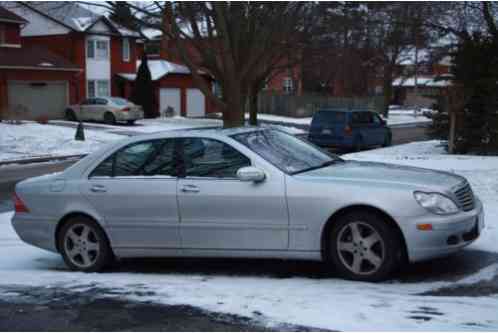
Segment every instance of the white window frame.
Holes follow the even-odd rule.
[[[97,94],[96,87],[96,81],[94,80],[87,80],[87,98],[92,98],[96,97],[96,92]],[[90,85],[93,84],[93,93],[91,93],[92,90],[90,89]]]
[[[130,40],[127,38],[123,38],[122,41],[122,56],[123,62],[129,62],[131,53]]]
[[[292,93],[294,90],[294,84],[292,78],[293,77],[284,77],[283,82],[283,91],[287,93]]]
[[[110,81],[108,80],[87,80],[87,98],[111,97],[111,92]],[[107,94],[101,94],[99,90],[99,85],[100,85],[105,83],[107,91]],[[89,85],[93,85],[93,94],[90,93],[92,92]]]
[[[87,59],[102,60],[108,60],[109,58],[110,53],[109,46],[109,42],[108,40],[98,39],[88,39],[86,43],[86,53]],[[99,43],[103,43],[105,44],[105,48],[103,49],[98,49]],[[93,55],[90,55],[90,47],[92,50]],[[105,54],[101,54],[102,50],[105,50]]]

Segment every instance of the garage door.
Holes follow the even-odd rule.
[[[30,119],[35,119],[41,116],[45,116],[51,119],[58,119],[63,118],[68,99],[67,96],[67,82],[26,82],[8,81],[8,101],[9,107],[13,110],[20,110],[25,114],[21,118]]]
[[[187,89],[187,117],[203,117],[205,114],[205,97],[202,92],[198,89]]]
[[[180,88],[160,88],[160,112],[162,116],[166,110],[170,107],[174,109],[174,115],[181,115],[181,109]]]

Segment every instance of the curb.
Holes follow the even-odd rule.
[[[73,159],[78,160],[86,156],[86,154],[82,154],[78,155],[74,155],[58,156],[45,157],[33,158],[17,160],[12,160],[1,162],[0,163],[0,167],[3,166],[14,164],[21,164],[21,165],[37,163],[50,162],[60,161],[64,161]]]

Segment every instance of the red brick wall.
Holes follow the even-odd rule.
[[[121,73],[136,73],[136,68],[137,52],[136,43],[135,39],[129,38],[130,46],[130,60],[126,62],[123,59],[122,52],[123,42],[121,37],[113,36],[111,39],[110,47],[111,65],[111,94],[114,96],[120,96],[128,98],[130,96],[123,96],[121,87],[119,83],[118,79],[116,79],[116,74]]]
[[[86,97],[86,78],[85,71],[86,65],[85,34],[75,32],[65,35],[40,36],[22,37],[22,43],[26,45],[35,45],[46,48],[55,53],[65,58],[82,69],[83,71],[79,73],[76,80],[77,88],[74,94],[75,102],[80,102]]]
[[[5,43],[8,44],[17,44],[15,45],[21,44],[20,31],[20,29],[19,24],[13,23],[0,22],[0,26],[1,25],[4,27],[5,31]]]
[[[10,70],[3,69],[0,73],[0,118],[3,111],[8,106],[7,81],[11,80],[24,81],[67,81],[69,89],[69,103],[72,104],[77,102],[78,80],[77,81],[78,72],[70,71],[39,70],[17,70],[8,69]]]

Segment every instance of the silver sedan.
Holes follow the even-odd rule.
[[[69,105],[65,111],[65,119],[71,121],[100,121],[112,125],[119,121],[126,122],[131,125],[136,121],[144,118],[144,114],[141,106],[135,104],[125,99],[117,97],[97,97],[85,99],[81,104]]]
[[[451,173],[385,164],[350,161],[343,160],[293,136],[274,129],[243,128],[174,131],[130,138],[91,154],[61,173],[26,180],[16,186],[13,226],[20,237],[26,242],[44,249],[61,253],[69,268],[89,272],[103,270],[114,258],[141,257],[237,257],[323,260],[344,278],[368,281],[379,281],[387,278],[406,260],[414,262],[447,255],[467,246],[478,237],[484,225],[483,208],[465,178]]]

